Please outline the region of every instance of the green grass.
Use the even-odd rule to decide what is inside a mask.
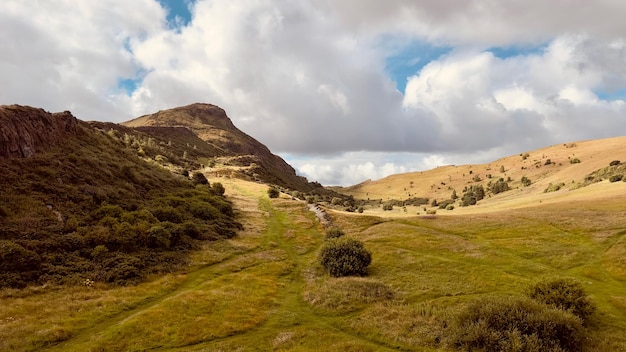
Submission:
[[[184,273],[159,277],[132,287],[43,287],[0,291],[0,350],[43,351],[137,351],[149,349],[163,351],[392,351],[450,351],[447,338],[459,312],[476,299],[498,295],[523,296],[530,285],[544,278],[571,277],[581,282],[598,309],[591,321],[587,351],[626,351],[626,292],[624,255],[626,246],[623,204],[618,201],[600,204],[572,204],[476,215],[384,220],[375,217],[352,214],[334,215],[334,222],[349,235],[363,241],[373,256],[368,277],[331,278],[317,263],[317,253],[326,233],[303,202],[283,198],[268,199],[265,186],[225,179],[226,193],[240,211],[244,229],[236,238],[207,243],[191,256],[192,263]]]

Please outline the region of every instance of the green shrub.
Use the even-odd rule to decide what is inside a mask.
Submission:
[[[524,187],[530,186],[532,183],[530,179],[528,177],[524,176],[521,178],[521,182]]]
[[[580,319],[569,312],[551,308],[523,297],[493,297],[480,299],[472,303],[458,317],[455,325],[451,334],[451,342],[455,347],[470,351],[476,349],[484,351],[581,351],[585,332]]]
[[[211,191],[215,194],[221,196],[223,196],[225,192],[225,188],[224,187],[221,183],[217,182],[214,182],[211,187]]]
[[[438,206],[441,209],[447,209],[448,206],[454,204],[454,200],[450,199],[446,200],[445,200],[439,203]]]
[[[383,204],[382,209],[385,211],[389,211],[393,210],[393,203],[389,202]]]
[[[209,181],[208,180],[204,174],[200,172],[195,172],[192,177],[192,180],[193,184],[198,185],[198,184],[205,185],[209,185]]]
[[[491,185],[490,189],[493,194],[498,194],[509,190],[510,189],[508,183],[502,178],[499,179],[499,180]]]
[[[21,246],[13,241],[0,240],[0,287],[4,286],[20,288],[24,287],[28,282],[36,280],[40,274],[40,268],[42,260],[38,254]]]
[[[544,193],[554,192],[558,191],[565,186],[565,183],[561,182],[562,183],[554,184],[550,183],[546,189],[545,188]]]
[[[580,159],[576,158],[572,158],[574,159],[570,159],[570,164],[576,164],[581,163]]]
[[[371,262],[371,253],[364,247],[363,243],[355,239],[343,236],[338,238],[331,238],[323,244],[320,252],[318,258],[319,263],[330,273],[330,275],[336,277],[354,275],[367,275],[367,268]]]
[[[623,179],[623,175],[621,174],[615,174],[617,175],[612,175],[609,179],[609,180],[611,183],[621,181]]]
[[[470,187],[465,189],[463,195],[461,199],[461,205],[464,206],[475,205],[476,203],[484,198],[485,193],[484,189],[482,185],[473,185]]]
[[[337,238],[341,237],[345,235],[345,233],[341,228],[335,226],[328,228],[326,231],[326,239]]]
[[[595,306],[589,298],[581,284],[577,280],[564,278],[565,279],[545,280],[537,283],[529,289],[528,296],[538,302],[549,305],[555,308],[568,311],[580,318],[583,323],[586,323],[595,310]]]
[[[269,187],[267,191],[269,197],[272,198],[278,198],[280,194],[280,192],[277,188],[273,187]]]
[[[357,209],[358,214],[359,213],[363,213],[364,211],[364,210],[363,206],[359,206]]]

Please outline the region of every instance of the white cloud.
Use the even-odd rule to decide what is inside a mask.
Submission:
[[[0,79],[0,103],[33,105],[54,111],[70,109],[80,118],[120,121],[162,109],[197,102],[214,103],[224,108],[237,126],[278,153],[301,156],[289,159],[304,174],[323,183],[344,184],[450,163],[477,162],[564,141],[626,134],[626,109],[623,99],[607,97],[626,88],[626,23],[621,18],[626,9],[624,1],[603,1],[588,6],[576,1],[555,2],[535,0],[517,3],[480,0],[465,1],[353,0],[270,1],[266,0],[213,1],[199,0],[192,4],[193,20],[181,28],[169,29],[165,11],[155,0],[79,2],[64,0],[37,2],[5,0],[0,15]],[[409,78],[405,92],[399,92],[386,71],[386,61],[404,43],[417,41],[452,48],[448,53],[431,62]],[[502,58],[485,50],[495,46],[511,48],[529,46],[543,49]],[[130,96],[118,85],[121,79],[137,79],[137,88]],[[408,63],[421,59],[408,57]]]

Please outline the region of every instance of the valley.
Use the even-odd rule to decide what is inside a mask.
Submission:
[[[0,107],[3,122],[0,202],[0,253],[2,260],[0,295],[0,351],[451,351],[471,349],[464,319],[475,306],[525,304],[540,313],[535,319],[549,318],[545,330],[561,337],[568,351],[626,351],[626,190],[625,137],[562,144],[510,156],[485,165],[442,166],[428,171],[394,175],[348,187],[325,187],[298,176],[292,168],[257,141],[237,130],[222,110],[210,104],[195,104],[140,117],[124,125],[76,120],[69,112],[56,114],[21,106]],[[363,244],[373,258],[365,276],[332,277],[322,266],[318,257],[330,230],[310,208],[314,204],[325,212],[334,226]],[[530,288],[547,280],[572,280],[580,285],[595,309],[583,320],[569,312],[529,301]],[[516,344],[517,327],[496,338]],[[518,343],[532,345],[539,338],[536,331]],[[41,125],[60,126],[50,137]],[[559,318],[572,324],[559,331]],[[473,192],[480,187],[483,193],[479,200]]]
[[[152,278],[135,286],[113,287],[103,284],[67,287],[49,286],[0,290],[0,342],[0,350],[43,351],[137,351],[141,350],[188,351],[320,350],[367,351],[403,350],[410,351],[441,351],[450,349],[448,338],[457,313],[468,303],[480,297],[503,295],[522,295],[527,286],[541,277],[572,277],[581,281],[598,307],[588,350],[626,351],[626,297],[624,292],[626,244],[623,201],[613,198],[601,203],[583,202],[548,204],[510,211],[430,218],[408,217],[395,219],[330,211],[331,217],[348,235],[362,240],[374,255],[368,277],[331,278],[316,263],[317,251],[324,239],[323,228],[305,204],[284,194],[279,199],[268,199],[265,185],[241,180],[224,178],[216,180],[224,184],[227,196],[241,212],[244,229],[237,237],[206,243],[202,249],[193,252],[191,264],[185,271]]]

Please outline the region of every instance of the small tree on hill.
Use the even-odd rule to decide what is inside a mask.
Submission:
[[[495,194],[501,193],[509,190],[510,189],[508,183],[502,178],[501,177],[498,181],[491,185],[491,191],[494,195]]]

